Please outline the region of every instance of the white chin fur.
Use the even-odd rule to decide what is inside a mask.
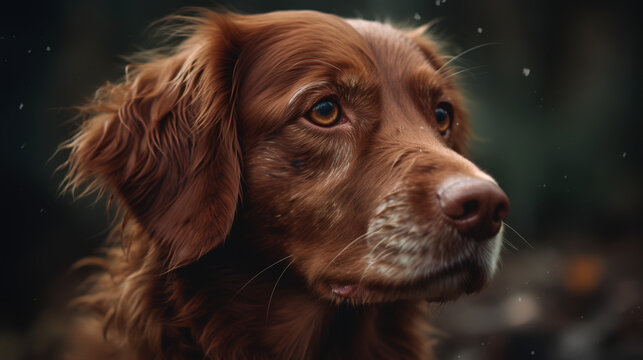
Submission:
[[[383,276],[391,282],[404,282],[424,278],[462,261],[473,261],[485,270],[485,278],[490,279],[497,270],[502,243],[503,226],[497,235],[483,243],[470,239],[462,239],[456,229],[447,227],[445,232],[445,225],[438,222],[423,224],[418,224],[415,216],[411,213],[406,192],[398,186],[395,190],[391,192],[377,209],[374,217],[371,221],[366,236],[369,252],[364,258],[365,268],[362,278],[368,278],[372,275],[379,278]],[[440,254],[444,245],[448,243],[452,239],[460,239],[460,247],[457,254],[444,259]]]

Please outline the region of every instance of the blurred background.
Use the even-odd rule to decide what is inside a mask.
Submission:
[[[441,337],[436,353],[444,359],[643,359],[643,180],[640,58],[642,48],[640,18],[633,1],[447,0],[410,0],[239,1],[217,3],[246,14],[284,9],[315,9],[347,17],[360,17],[417,26],[438,18],[435,34],[449,43],[452,56],[482,44],[490,44],[465,54],[457,64],[465,70],[459,80],[468,97],[476,138],[472,142],[472,159],[497,179],[511,199],[512,207],[505,236],[502,267],[487,291],[436,307],[433,321]],[[118,80],[123,74],[123,56],[154,45],[148,24],[187,5],[214,6],[210,1],[55,0],[38,2],[26,1],[3,4],[0,17],[0,107],[2,159],[2,247],[0,253],[0,359],[49,358],[65,319],[59,312],[69,298],[75,278],[68,268],[74,261],[92,253],[103,241],[109,228],[104,203],[86,199],[73,201],[69,195],[57,195],[62,174],[53,172],[65,156],[53,156],[56,146],[70,136],[74,128],[70,106],[81,104],[108,80]]]

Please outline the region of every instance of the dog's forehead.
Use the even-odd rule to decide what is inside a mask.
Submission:
[[[347,19],[346,21],[360,34],[369,45],[376,62],[386,75],[393,76],[402,76],[417,67],[423,65],[431,66],[426,56],[419,47],[408,34],[394,27],[389,24],[359,19]]]
[[[287,92],[294,87],[300,87],[309,83],[321,80],[330,80],[340,74],[357,74],[366,77],[371,76],[374,70],[372,52],[367,41],[349,24],[338,16],[308,11],[270,13],[262,16],[249,26],[244,50],[240,57],[238,68],[246,80],[246,90],[256,93],[272,93]]]

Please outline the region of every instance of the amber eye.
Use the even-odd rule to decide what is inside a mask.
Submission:
[[[330,126],[334,124],[339,120],[340,116],[339,105],[335,102],[331,100],[324,100],[315,104],[309,112],[308,115],[308,119],[314,123],[320,126]]]
[[[450,104],[445,102],[441,102],[443,103],[439,103],[435,110],[434,115],[435,113],[435,119],[438,131],[442,133],[446,132],[450,127],[452,119],[451,118],[452,109]]]

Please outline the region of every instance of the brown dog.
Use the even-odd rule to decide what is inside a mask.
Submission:
[[[424,28],[407,32],[376,22],[344,19],[311,11],[282,12],[246,16],[202,11],[179,30],[186,39],[170,53],[153,55],[145,61],[131,66],[123,82],[104,86],[86,109],[87,120],[66,147],[70,149],[68,187],[113,193],[125,214],[107,256],[89,261],[105,268],[91,280],[93,289],[77,301],[96,311],[101,325],[84,318],[73,338],[75,356],[152,359],[333,358],[427,358],[430,354],[425,311],[426,301],[445,301],[480,289],[494,273],[501,245],[500,229],[508,211],[508,199],[492,178],[462,156],[467,138],[467,122],[448,68],[433,42],[423,36]]]

